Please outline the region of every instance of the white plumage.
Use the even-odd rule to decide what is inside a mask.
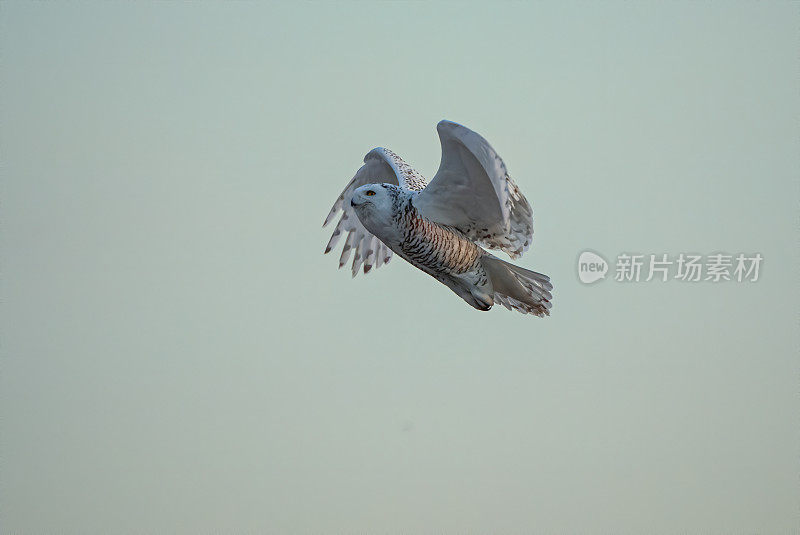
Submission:
[[[442,148],[442,157],[439,169],[429,185],[423,176],[390,150],[382,148],[373,149],[364,158],[364,163],[336,201],[323,225],[329,224],[341,210],[341,215],[325,251],[330,252],[343,236],[345,241],[339,263],[342,268],[353,252],[352,275],[356,275],[362,266],[365,273],[388,262],[394,252],[446,285],[472,306],[480,310],[488,310],[496,301],[507,308],[540,316],[549,315],[552,286],[547,276],[503,261],[478,246],[501,250],[516,259],[531,245],[533,229],[531,206],[509,175],[504,162],[484,138],[464,126],[442,120],[437,126]]]

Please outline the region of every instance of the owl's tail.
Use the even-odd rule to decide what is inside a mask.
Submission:
[[[550,291],[553,287],[548,276],[523,268],[502,260],[486,252],[480,259],[491,280],[494,293],[494,301],[503,305],[509,310],[513,309],[526,314],[530,313],[540,317],[548,315],[551,304],[552,295]]]

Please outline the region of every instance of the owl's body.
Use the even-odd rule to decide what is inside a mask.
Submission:
[[[393,251],[414,266],[445,284],[475,307],[486,310],[491,306],[491,286],[487,288],[488,278],[480,259],[486,253],[474,243],[454,230],[422,217],[412,202],[417,193],[406,191],[389,184],[372,185],[368,191],[375,191],[375,195],[369,197],[356,193],[352,202],[357,215],[365,227]]]
[[[393,252],[447,286],[477,310],[489,310],[496,301],[508,308],[540,316],[549,315],[552,284],[546,276],[503,261],[481,248],[478,243],[503,250],[516,258],[530,245],[532,234],[532,209],[508,174],[503,163],[484,139],[463,126],[444,121],[439,124],[443,153],[441,168],[429,186],[423,176],[391,151],[379,147],[365,156],[365,163],[336,202],[325,223],[329,222],[339,209],[344,211],[325,252],[329,252],[343,235],[343,231],[348,231],[339,267],[348,261],[352,249],[356,250],[352,268],[354,277],[363,263],[365,273],[389,261]]]

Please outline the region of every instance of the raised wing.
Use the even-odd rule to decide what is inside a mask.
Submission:
[[[340,268],[347,263],[351,254],[351,250],[356,249],[352,265],[352,276],[356,276],[362,264],[364,273],[368,273],[373,268],[389,262],[393,254],[390,249],[364,227],[350,204],[353,192],[357,188],[365,184],[376,183],[386,183],[395,184],[416,191],[422,190],[426,184],[425,179],[398,156],[388,149],[378,147],[372,150],[364,158],[364,164],[356,173],[334,204],[322,227],[329,224],[339,212],[343,211],[324,253],[331,252],[346,231],[347,235],[339,262]]]
[[[438,223],[453,227],[471,239],[489,248],[502,250],[514,258],[518,257],[531,245],[533,229],[533,213],[530,205],[511,178],[501,158],[483,137],[462,125],[448,121],[441,121],[437,126],[442,148],[441,166],[428,186],[414,199],[414,204],[424,217]]]

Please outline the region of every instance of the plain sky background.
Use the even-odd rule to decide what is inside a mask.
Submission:
[[[0,370],[0,531],[7,533],[796,533],[800,524],[800,368],[798,361],[798,177],[800,173],[800,10],[795,2],[491,3],[298,3],[3,2],[0,6],[2,197],[2,356]],[[553,316],[542,320],[497,309],[481,314],[429,277],[398,259],[355,281],[323,250],[331,231],[320,226],[333,201],[373,146],[388,146],[430,178],[440,162],[435,123],[444,118],[463,123],[487,137],[535,208],[535,244],[519,263],[550,275],[555,286]],[[613,259],[618,253],[761,253],[764,259],[758,283],[579,283],[576,256],[587,248]]]

